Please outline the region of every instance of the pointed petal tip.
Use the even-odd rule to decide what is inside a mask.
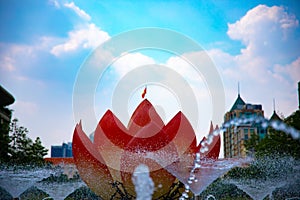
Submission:
[[[82,120],[80,119],[81,120],[77,123],[75,128],[78,128],[76,127],[81,128],[82,128]]]
[[[153,106],[150,101],[146,98],[144,99],[143,100],[138,106],[138,107],[142,105],[149,105],[150,107]]]
[[[104,115],[106,114],[113,113],[110,109],[107,109],[107,110]]]
[[[183,116],[185,116],[182,111],[178,111],[174,117],[178,115]]]

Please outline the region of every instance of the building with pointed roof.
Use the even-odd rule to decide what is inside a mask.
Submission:
[[[282,120],[278,115],[274,109],[272,116],[270,117],[270,121],[275,120],[282,121]]]
[[[227,158],[240,157],[244,157],[248,154],[245,148],[245,141],[249,140],[255,133],[260,138],[264,138],[267,133],[266,129],[262,128],[260,124],[252,123],[242,123],[237,125],[231,125],[225,130],[223,134],[224,146],[224,157]],[[224,119],[224,123],[228,122],[236,118],[248,118],[260,116],[264,117],[264,112],[262,108],[262,105],[258,104],[254,104],[246,103],[241,97],[238,92],[238,96],[233,105],[231,109],[225,114]]]
[[[282,121],[282,120],[276,112],[275,105],[275,99],[273,99],[273,113],[271,117],[270,116],[270,121],[274,120],[278,121]]]
[[[238,94],[238,96],[235,102],[230,110],[230,111],[239,110],[237,109],[242,109],[246,104],[242,98],[241,99],[240,94]]]

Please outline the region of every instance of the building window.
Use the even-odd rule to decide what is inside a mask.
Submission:
[[[244,132],[244,140],[248,140],[248,131],[246,132]]]

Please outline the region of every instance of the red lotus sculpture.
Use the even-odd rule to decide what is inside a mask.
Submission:
[[[77,124],[73,136],[73,152],[74,160],[82,180],[98,195],[104,199],[110,199],[118,193],[116,185],[122,184],[121,191],[134,198],[135,194],[134,186],[132,182],[132,175],[136,167],[141,164],[146,164],[149,168],[150,174],[155,186],[153,197],[155,199],[160,197],[169,192],[170,189],[174,182],[178,181],[176,176],[180,176],[180,169],[176,172],[178,166],[192,166],[196,152],[198,152],[201,146],[196,144],[196,137],[193,129],[189,122],[182,112],[179,112],[166,124],[166,126],[149,101],[146,99],[136,108],[126,128],[115,115],[109,109],[103,116],[96,128],[93,142],[89,139],[83,131],[81,123]],[[220,147],[220,136],[216,136],[209,146],[209,150],[203,156],[208,158],[217,159],[219,155]],[[169,172],[171,168],[173,173]],[[211,133],[213,129],[211,125]]]

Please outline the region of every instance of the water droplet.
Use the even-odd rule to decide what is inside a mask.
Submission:
[[[190,186],[189,185],[185,185],[185,189],[188,190],[190,189]]]
[[[195,163],[194,167],[196,168],[196,169],[201,167],[202,166],[198,163]]]
[[[205,153],[205,151],[206,153],[205,148],[202,147],[200,150],[201,153]]]
[[[188,198],[188,194],[185,192],[183,192],[182,195],[186,200]]]
[[[200,160],[200,153],[196,153],[196,159],[195,159],[198,163]]]

